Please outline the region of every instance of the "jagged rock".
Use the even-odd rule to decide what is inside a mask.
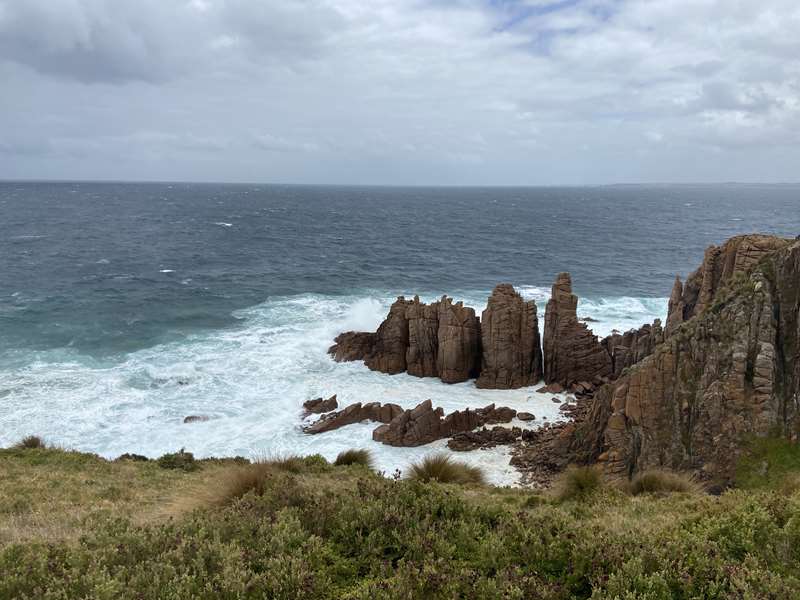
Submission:
[[[304,428],[304,433],[316,434],[334,430],[347,425],[364,421],[372,421],[384,423],[388,423],[404,411],[399,405],[388,403],[382,405],[378,402],[365,404],[358,403],[347,406],[343,410],[323,415],[319,420]]]
[[[337,396],[335,395],[327,399],[319,398],[306,401],[303,406],[307,414],[319,414],[332,411],[338,408]]]
[[[437,360],[438,356],[439,302],[428,305],[420,302],[419,297],[415,296],[414,300],[406,306],[405,317],[408,323],[408,348],[406,352],[406,369],[409,374],[420,377],[434,377],[438,376]]]
[[[363,360],[373,352],[375,341],[375,333],[365,332],[352,332],[343,333],[336,337],[333,345],[329,348],[328,353],[332,355],[337,362],[343,362]]]
[[[390,422],[375,429],[373,433],[373,440],[393,446],[417,446],[426,444],[439,439],[450,437],[459,432],[470,431],[481,425],[505,422],[510,422],[516,414],[515,410],[505,407],[496,408],[494,404],[481,409],[457,411],[444,416],[444,411],[440,408],[433,409],[431,401],[427,399],[413,409],[404,411]]]
[[[579,322],[576,314],[578,299],[572,292],[570,273],[560,273],[552,288],[552,295],[546,306],[544,333],[544,378],[547,383],[558,383],[566,387],[578,381],[585,380],[591,381],[612,375],[611,357],[585,323]]]
[[[631,367],[621,378],[597,391],[590,413],[573,439],[572,458],[586,462],[598,460],[608,475],[627,477],[646,468],[663,467],[678,470],[693,470],[722,480],[731,479],[744,440],[750,435],[764,436],[775,432],[796,440],[800,425],[800,243],[756,236],[757,246],[745,238],[734,239],[715,251],[705,253],[703,284],[682,299],[692,317],[678,328],[648,357]],[[755,253],[754,248],[778,248],[769,252]],[[719,286],[726,273],[731,277],[725,285]],[[708,298],[708,290],[715,290],[715,296]],[[754,266],[755,254],[761,261]],[[699,281],[694,274],[689,281]]]
[[[519,420],[526,421],[536,420],[535,419],[535,415],[531,413],[527,412],[520,412],[516,415]]]
[[[480,376],[475,384],[480,388],[503,389],[518,388],[534,384],[542,378],[542,362],[536,305],[534,301],[525,302],[509,283],[496,286],[489,299],[487,307],[482,314],[481,327],[482,362]]]
[[[623,334],[613,334],[603,339],[602,344],[610,356],[612,363],[612,374],[613,378],[619,377],[624,369],[634,365],[653,353],[655,347],[663,341],[664,335],[660,320],[656,319],[652,325],[646,324],[639,329],[633,329]]]
[[[210,417],[203,415],[189,415],[184,418],[183,423],[188,424],[198,422],[205,422],[210,420]]]
[[[680,324],[701,313],[710,306],[718,292],[738,275],[744,275],[752,270],[764,256],[787,245],[791,240],[767,235],[752,234],[737,236],[729,239],[721,246],[712,245],[706,249],[702,265],[687,278],[683,286],[677,277],[670,299],[666,329],[667,336],[671,335]]]
[[[391,307],[387,317],[382,323],[375,334],[375,340],[371,353],[365,357],[364,361],[367,367],[372,370],[390,374],[397,374],[405,371],[407,367],[407,354],[409,346],[409,324],[406,316],[408,307],[413,305],[414,301],[407,301],[401,296]]]
[[[477,431],[462,432],[455,435],[449,440],[447,444],[450,449],[454,451],[469,451],[481,448],[490,448],[495,446],[512,444],[521,438],[522,434],[522,430],[517,427],[509,428],[500,426],[496,426],[491,429],[484,428]]]
[[[437,372],[442,381],[446,383],[458,383],[478,376],[480,371],[481,357],[481,335],[480,322],[473,309],[466,307],[460,302],[454,304],[450,298],[443,297],[439,304],[439,314]]]

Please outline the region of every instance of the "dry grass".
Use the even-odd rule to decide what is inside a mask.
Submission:
[[[409,469],[408,479],[423,481],[436,481],[442,483],[468,484],[485,485],[485,475],[480,468],[471,466],[464,463],[452,460],[450,456],[445,454],[428,455],[418,463],[412,464]]]
[[[629,490],[632,495],[638,495],[648,493],[658,493],[662,494],[673,493],[700,493],[703,489],[688,476],[680,473],[664,470],[654,469],[640,473],[634,477],[629,486]]]
[[[373,466],[373,457],[370,451],[365,449],[350,449],[339,454],[333,464],[336,466],[361,465],[372,470]]]
[[[560,501],[579,500],[584,500],[602,489],[604,486],[602,475],[599,470],[594,467],[588,466],[572,466],[562,473],[554,483],[552,492],[556,500]]]

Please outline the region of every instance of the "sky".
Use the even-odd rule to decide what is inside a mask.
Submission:
[[[660,182],[783,182],[800,180],[800,1],[783,0],[0,0],[0,178],[206,181],[413,185],[554,185]]]

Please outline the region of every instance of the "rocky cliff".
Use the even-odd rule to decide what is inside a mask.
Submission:
[[[566,387],[581,381],[597,383],[611,375],[613,368],[610,353],[603,346],[585,323],[578,321],[577,313],[578,298],[572,292],[572,283],[569,273],[561,273],[552,287],[551,297],[546,306],[543,349],[544,357],[544,378],[546,383],[557,383]]]
[[[475,384],[480,388],[507,389],[523,387],[537,383],[542,378],[542,358],[537,316],[537,308],[534,301],[525,302],[509,283],[496,286],[489,299],[487,308],[482,313],[481,330],[482,358],[480,376]]]
[[[759,235],[740,236],[707,251],[702,266],[673,290],[665,341],[653,347],[650,354],[596,394],[588,417],[576,429],[571,445],[572,458],[584,462],[598,461],[609,476],[627,476],[652,466],[692,470],[722,481],[730,480],[743,440],[752,435],[779,434],[796,440],[800,429],[800,318],[800,242]]]

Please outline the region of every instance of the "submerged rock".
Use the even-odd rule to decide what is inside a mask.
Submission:
[[[303,406],[307,414],[319,414],[332,411],[338,408],[337,396],[335,395],[327,399],[319,398],[306,401]]]

